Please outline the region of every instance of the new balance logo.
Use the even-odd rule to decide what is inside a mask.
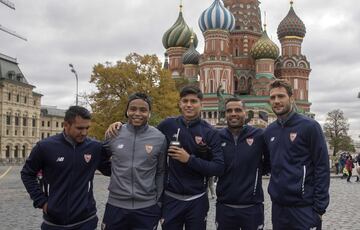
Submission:
[[[58,157],[56,161],[57,162],[63,162],[64,161],[64,157]]]

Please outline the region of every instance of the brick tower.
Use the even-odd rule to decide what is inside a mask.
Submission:
[[[184,20],[183,15],[182,8],[182,4],[180,4],[180,9],[178,17],[176,21],[171,28],[166,31],[163,36],[162,41],[163,45],[166,50],[166,62],[168,56],[168,68],[171,72],[174,79],[179,78],[183,76],[184,72],[184,67],[182,61],[183,54],[187,51],[191,44],[191,36],[193,36],[193,44],[196,49],[198,42],[196,35],[197,34],[193,34],[191,30]]]
[[[308,100],[308,89],[309,75],[311,71],[310,64],[307,60],[306,56],[302,54],[301,50],[303,38],[305,37],[306,31],[305,25],[302,21],[296,14],[293,7],[293,0],[290,3],[290,9],[286,17],[281,22],[278,27],[277,32],[281,45],[281,55],[275,64],[276,66],[275,75],[277,78],[288,79],[291,83],[293,87],[295,100],[297,108],[300,112],[309,113],[311,104]]]
[[[232,95],[234,91],[234,71],[234,64],[232,58],[232,53],[230,41],[230,33],[235,27],[235,19],[231,12],[224,6],[221,0],[214,0],[211,6],[202,13],[199,19],[199,25],[204,37],[205,43],[204,53],[201,57],[199,65],[200,69],[200,76],[199,85],[204,94],[203,107],[203,117],[207,118],[211,123],[216,124],[218,117],[218,104],[217,91],[220,86],[223,90],[224,95]]]

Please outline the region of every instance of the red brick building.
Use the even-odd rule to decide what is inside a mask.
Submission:
[[[295,12],[291,1],[289,12],[280,23],[277,30],[278,38],[281,44],[281,55],[278,46],[267,36],[266,25],[262,26],[259,0],[214,0],[213,4],[202,12],[199,18],[199,25],[204,37],[205,45],[203,55],[196,51],[198,41],[196,35],[190,30],[183,17],[181,5],[179,16],[176,22],[163,36],[163,44],[166,49],[166,66],[172,73],[173,78],[184,78],[198,85],[204,93],[202,117],[214,124],[218,123],[219,114],[217,90],[221,89],[225,98],[235,96],[244,100],[247,107],[255,117],[250,122],[255,125],[264,127],[275,118],[268,100],[268,83],[277,78],[288,79],[293,86],[297,110],[310,116],[310,103],[308,99],[308,85],[310,70],[310,64],[301,52],[302,42],[306,32],[305,25]]]

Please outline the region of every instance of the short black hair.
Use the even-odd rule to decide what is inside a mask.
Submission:
[[[185,86],[181,89],[180,94],[180,98],[182,98],[190,94],[195,94],[201,101],[203,98],[203,94],[199,88],[199,87],[192,85],[189,85]]]
[[[75,119],[78,115],[79,116],[83,119],[90,120],[91,118],[91,114],[86,108],[79,106],[70,106],[68,110],[67,110],[65,114],[64,121],[65,121],[71,124]]]
[[[127,112],[130,102],[137,99],[140,99],[144,101],[148,104],[149,108],[149,111],[151,111],[151,100],[150,96],[147,95],[147,94],[140,92],[136,92],[134,93],[130,95],[129,94],[128,101],[125,112],[125,116],[127,119],[128,115],[127,117]]]
[[[230,97],[232,98],[228,98],[225,102],[225,108],[226,106],[229,102],[241,102],[242,106],[245,107],[245,105],[243,101],[244,100],[239,99],[241,98],[234,97]]]

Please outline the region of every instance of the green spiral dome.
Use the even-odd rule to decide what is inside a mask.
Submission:
[[[172,27],[165,32],[162,39],[163,46],[167,49],[173,47],[180,47],[189,48],[191,43],[191,38],[192,32],[188,25],[186,23],[184,19],[181,10],[176,21]],[[195,34],[194,37],[194,46],[196,47],[198,43],[198,40]]]

